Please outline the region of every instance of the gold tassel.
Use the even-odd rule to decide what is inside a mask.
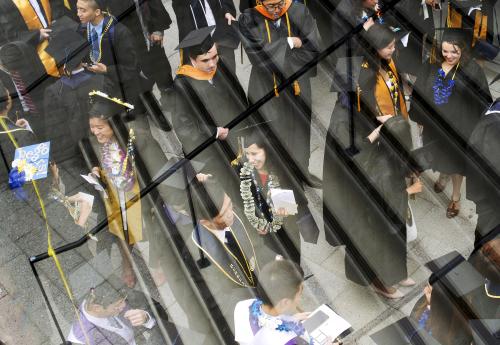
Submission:
[[[361,90],[358,84],[356,89],[357,97],[357,111],[359,112],[361,111],[360,102],[360,98]]]
[[[64,0],[64,6],[69,10],[71,10],[71,7],[68,0]]]
[[[296,79],[293,83],[294,94],[295,96],[299,96],[301,91],[300,88],[299,82]]]
[[[276,76],[275,76],[273,72],[274,86],[274,90],[276,98],[277,97],[279,97],[279,92],[277,86]]]

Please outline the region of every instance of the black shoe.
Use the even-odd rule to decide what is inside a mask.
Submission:
[[[322,188],[322,180],[320,179],[316,176],[309,173],[306,177],[303,182],[309,186],[313,188]]]

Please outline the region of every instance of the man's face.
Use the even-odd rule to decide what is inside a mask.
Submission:
[[[223,204],[219,213],[212,221],[213,225],[219,230],[222,230],[232,225],[234,221],[234,218],[232,202],[228,195],[225,195],[224,198]]]
[[[78,2],[77,0],[77,15],[81,23],[86,24],[93,21],[97,17],[101,14],[101,10],[99,9],[95,9],[90,2],[83,1],[79,0]]]
[[[215,43],[212,48],[205,54],[196,56],[196,59],[191,58],[191,62],[194,67],[198,69],[207,73],[213,73],[216,69],[219,58],[217,50]]]
[[[285,4],[285,0],[264,0],[262,3],[267,12],[272,16],[275,20],[279,18],[279,15]]]

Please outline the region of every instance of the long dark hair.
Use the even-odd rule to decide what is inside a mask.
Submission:
[[[377,70],[382,65],[387,62],[380,58],[377,51],[386,47],[395,40],[395,34],[388,26],[384,24],[380,24],[376,23],[367,30],[365,37],[367,42],[369,46],[365,55],[366,60],[368,60],[370,68]]]
[[[454,38],[450,38],[450,39],[443,40],[439,46],[439,52],[436,56],[436,60],[437,64],[441,65],[444,61],[444,58],[442,54],[442,46],[444,42],[453,45],[454,48],[458,47],[459,48],[461,52],[461,56],[460,60],[461,64],[465,64],[469,62],[471,58],[471,52],[470,47],[466,42],[465,40],[458,39]]]
[[[268,132],[265,130],[260,130],[255,128],[251,131],[246,133],[244,143],[245,147],[248,147],[253,144],[257,145],[257,147],[264,150],[266,155],[266,160],[264,166],[270,171],[268,172],[274,171],[274,165],[276,161],[274,154],[274,149],[272,149],[271,144],[266,133]]]

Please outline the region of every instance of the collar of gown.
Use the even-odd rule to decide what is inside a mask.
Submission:
[[[184,75],[192,78],[198,80],[205,80],[207,81],[212,80],[217,70],[216,68],[212,73],[208,73],[198,69],[190,65],[181,65],[178,69],[176,73],[178,75]]]

